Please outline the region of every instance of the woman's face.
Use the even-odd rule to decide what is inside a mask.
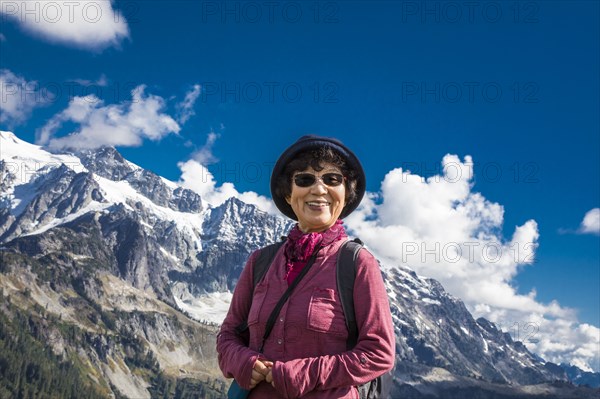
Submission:
[[[298,220],[300,230],[304,232],[313,232],[324,231],[333,225],[339,217],[345,205],[345,186],[343,178],[341,184],[335,186],[333,182],[336,176],[331,173],[342,175],[341,170],[335,165],[328,163],[324,163],[321,171],[317,172],[311,167],[301,172],[297,172],[292,176],[291,193],[286,199],[292,208]],[[316,176],[314,183],[307,187],[303,187],[298,185],[295,180],[295,176],[305,173]],[[310,181],[310,176],[307,180],[305,175],[304,180]]]

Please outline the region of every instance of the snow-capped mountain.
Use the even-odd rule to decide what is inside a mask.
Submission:
[[[214,349],[214,325],[194,322],[181,313],[209,322],[219,322],[224,316],[232,290],[250,252],[278,239],[292,227],[291,221],[266,213],[233,197],[217,207],[205,203],[199,195],[126,160],[112,147],[55,154],[21,140],[10,132],[0,132],[0,241],[1,249],[0,288],[12,298],[10,304],[0,308],[14,324],[20,309],[40,319],[33,336],[49,344],[55,353],[70,354],[93,368],[95,385],[109,396],[117,391],[129,397],[151,397],[174,387],[160,381],[171,378],[187,387],[190,378],[201,381],[208,397],[219,397],[226,388],[217,370]],[[408,269],[387,264],[383,269],[393,314],[397,340],[393,396],[421,398],[438,397],[541,397],[593,397],[599,393],[571,386],[563,368],[545,362],[485,319],[474,320],[461,301],[447,293],[437,281],[420,277]],[[84,342],[68,340],[64,324],[91,334]],[[209,337],[199,344],[180,330]]]
[[[569,379],[578,385],[585,385],[589,386],[593,388],[600,388],[600,373],[596,372],[585,371],[573,365],[567,364],[559,364],[566,372]]]
[[[183,278],[187,283],[185,288],[177,291],[190,291],[197,294],[231,289],[249,253],[264,243],[276,240],[288,230],[289,223],[232,198],[216,208],[204,203],[199,195],[125,160],[115,149],[109,147],[67,154],[52,154],[37,146],[25,142],[8,132],[2,132],[0,145],[2,184],[0,218],[0,242],[8,242],[16,238],[41,235],[56,226],[94,224],[101,232],[101,239],[109,243],[116,256],[113,266],[120,276],[141,289],[151,288],[165,294]],[[169,294],[160,298],[174,304],[174,298]],[[241,235],[249,236],[247,240],[235,240]],[[243,223],[250,218],[257,222],[253,224]]]

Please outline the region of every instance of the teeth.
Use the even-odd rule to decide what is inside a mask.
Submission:
[[[310,206],[326,206],[329,204],[325,202],[308,202],[306,203]]]

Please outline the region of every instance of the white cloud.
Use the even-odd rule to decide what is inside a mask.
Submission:
[[[5,69],[0,69],[0,123],[5,123],[11,127],[25,122],[31,114],[34,108],[47,105],[49,101],[39,90],[39,84],[35,81],[28,81],[23,77],[15,74],[9,70]]]
[[[177,105],[178,114],[177,119],[180,124],[185,124],[189,118],[195,114],[193,107],[195,103],[201,92],[201,86],[197,84],[192,87],[192,89],[187,92],[185,97],[183,101]]]
[[[584,218],[581,223],[578,232],[584,234],[593,234],[600,235],[600,208],[593,208],[585,214]]]
[[[122,13],[112,7],[114,0],[97,0],[61,1],[38,0],[34,1],[16,1],[0,0],[0,13],[4,19],[11,19],[26,31],[47,41],[90,50],[99,50],[111,46],[118,46],[123,39],[129,37],[129,30],[127,22]]]
[[[170,116],[162,112],[166,102],[160,97],[155,95],[145,95],[145,85],[141,85],[132,90],[132,101],[119,104],[104,105],[103,101],[92,95],[84,97],[74,97],[67,108],[54,116],[37,133],[37,144],[46,145],[52,148],[70,147],[75,148],[95,148],[103,145],[118,146],[140,146],[145,138],[156,141],[171,133],[178,133],[180,128],[176,121]],[[78,130],[72,132],[66,136],[55,138],[55,133],[66,122],[72,122],[78,125]]]
[[[514,278],[523,267],[533,264],[539,238],[537,222],[532,219],[515,228],[510,238],[504,238],[502,233],[504,210],[501,204],[492,202],[473,190],[473,161],[468,155],[461,161],[456,155],[446,155],[442,160],[443,172],[426,179],[400,168],[391,171],[385,176],[379,193],[368,193],[358,209],[346,219],[346,223],[369,247],[387,268],[400,264],[409,266],[421,275],[438,279],[450,293],[462,299],[476,317],[484,317],[501,325],[505,331],[521,333],[519,338],[532,350],[548,360],[556,362],[568,362],[600,370],[600,331],[597,327],[578,323],[575,311],[561,306],[556,302],[542,303],[537,300],[535,290],[523,295],[515,289]]]
[[[196,192],[207,202],[213,206],[218,206],[231,197],[235,197],[249,204],[253,204],[263,211],[273,214],[280,215],[280,213],[275,206],[271,199],[260,195],[254,192],[238,192],[233,183],[225,182],[221,186],[217,186],[214,177],[207,168],[194,159],[191,159],[185,162],[180,162],[178,165],[182,173],[179,182],[181,186],[192,190]]]
[[[193,152],[191,156],[192,159],[203,165],[207,165],[212,164],[218,162],[218,158],[212,153],[212,149],[216,140],[220,136],[214,132],[210,132],[207,137],[207,140],[203,147]]]
[[[101,74],[99,78],[97,80],[81,79],[82,78],[72,79],[71,81],[78,84],[82,86],[90,86],[105,87],[107,86],[109,82],[105,74]]]

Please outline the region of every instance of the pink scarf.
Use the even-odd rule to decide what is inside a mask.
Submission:
[[[345,230],[342,224],[342,220],[338,219],[335,224],[328,229],[322,232],[304,233],[299,229],[298,224],[292,229],[288,235],[284,250],[286,257],[286,278],[288,285],[292,283],[306,265],[311,255],[317,246],[325,247],[336,241],[347,237]]]

